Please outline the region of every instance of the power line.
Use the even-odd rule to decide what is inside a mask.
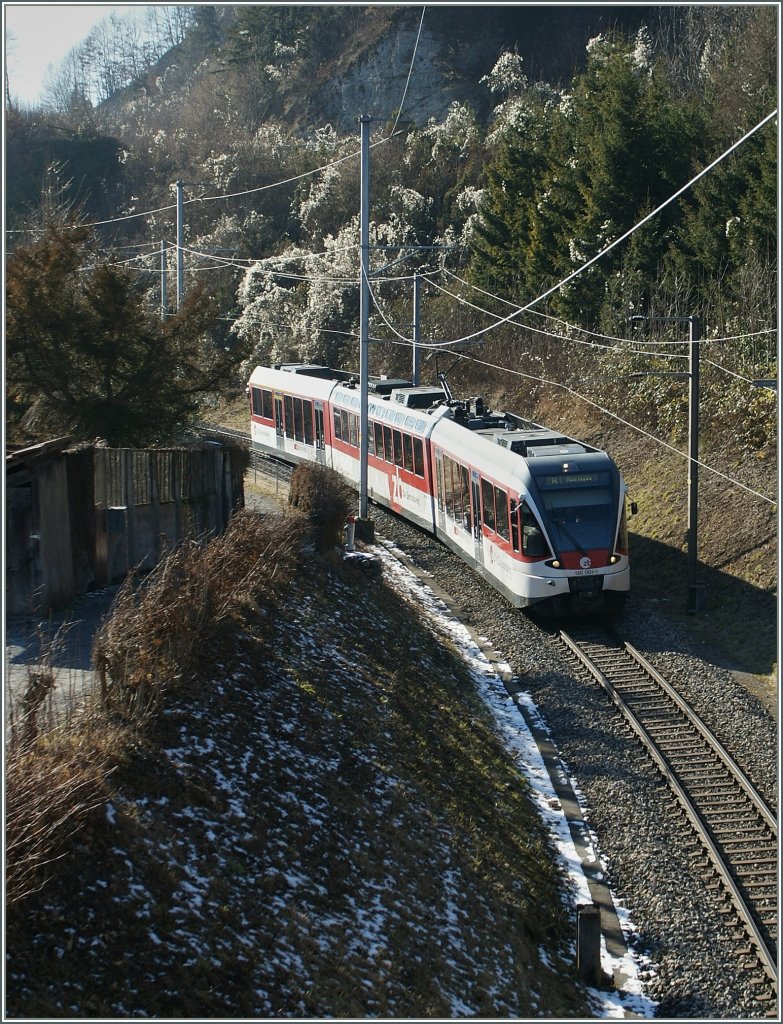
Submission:
[[[584,395],[564,384],[521,371],[496,365],[477,358],[469,353],[454,352],[456,358],[469,360],[485,367],[514,375],[559,388],[588,404],[600,412],[645,436],[656,443],[690,461],[690,456],[640,427],[626,420]],[[696,459],[694,461],[698,466],[736,486],[756,497],[772,505],[778,504],[776,500],[758,492],[724,473]],[[420,342],[420,347],[431,348],[426,342]]]
[[[597,348],[615,352],[620,351],[616,345],[605,345],[559,334],[553,331],[535,327],[529,324],[520,323],[514,325],[522,329],[564,342],[577,344],[593,348]],[[426,277],[429,283],[451,297],[477,311],[495,317],[498,321],[503,319],[500,315],[470,302],[463,297],[452,292]],[[658,356],[662,358],[681,359],[687,359],[687,356],[668,353],[647,352],[639,351],[639,354]],[[620,338],[614,340],[629,344],[634,343]],[[548,316],[544,314],[537,314],[556,321],[557,318]],[[438,343],[444,346],[450,346],[452,342]],[[508,301],[492,295],[502,302]],[[575,330],[582,330],[578,326]],[[607,337],[600,335],[596,335],[600,337]],[[490,293],[482,292],[489,295]]]
[[[393,135],[396,130],[404,104],[413,69],[419,41],[423,25],[426,7],[422,7],[421,17],[410,64],[407,78],[402,97],[391,133]]]

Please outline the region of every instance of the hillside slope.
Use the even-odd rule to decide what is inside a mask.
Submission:
[[[228,630],[197,675],[173,686],[155,726],[137,734],[108,781],[111,792],[44,889],[11,906],[7,924],[6,1003],[12,1016],[317,1017],[585,1016],[585,995],[572,978],[573,909],[564,899],[564,880],[520,772],[499,740],[464,663],[383,580],[363,569],[307,558],[291,581],[277,611],[250,611],[244,628]]]

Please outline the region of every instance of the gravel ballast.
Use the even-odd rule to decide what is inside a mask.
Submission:
[[[598,685],[582,677],[560,644],[530,616],[517,610],[438,542],[379,509],[372,509],[377,535],[395,543],[464,609],[464,622],[489,640],[514,671],[520,689],[529,693],[550,731],[564,763],[584,801],[584,814],[617,899],[628,911],[638,931],[637,946],[655,965],[646,995],[659,1003],[659,1017],[763,1018],[776,1004],[758,1002],[760,967],[749,972],[738,960],[735,941],[723,924],[722,899],[706,887],[702,871],[704,855],[691,836],[684,816],[657,770],[632,737]],[[777,727],[771,716],[731,672],[710,662],[693,642],[650,601],[631,598],[617,628],[689,700],[770,803],[777,804]]]

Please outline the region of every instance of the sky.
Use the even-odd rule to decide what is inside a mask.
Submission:
[[[119,16],[136,12],[143,15],[147,5],[133,4],[116,5],[88,4],[3,3],[4,40],[9,88],[12,96],[21,106],[33,106],[41,100],[43,87],[49,67],[56,68],[73,47],[85,39],[92,27],[115,11]]]

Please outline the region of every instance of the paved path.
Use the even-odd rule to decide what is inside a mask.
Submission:
[[[55,683],[52,699],[55,711],[63,709],[76,701],[83,692],[91,688],[94,680],[91,664],[93,636],[106,617],[119,587],[115,585],[74,599],[69,607],[45,617],[11,615],[5,622],[4,690],[3,697],[6,740],[11,717],[28,685],[31,672],[50,667],[54,673]]]

